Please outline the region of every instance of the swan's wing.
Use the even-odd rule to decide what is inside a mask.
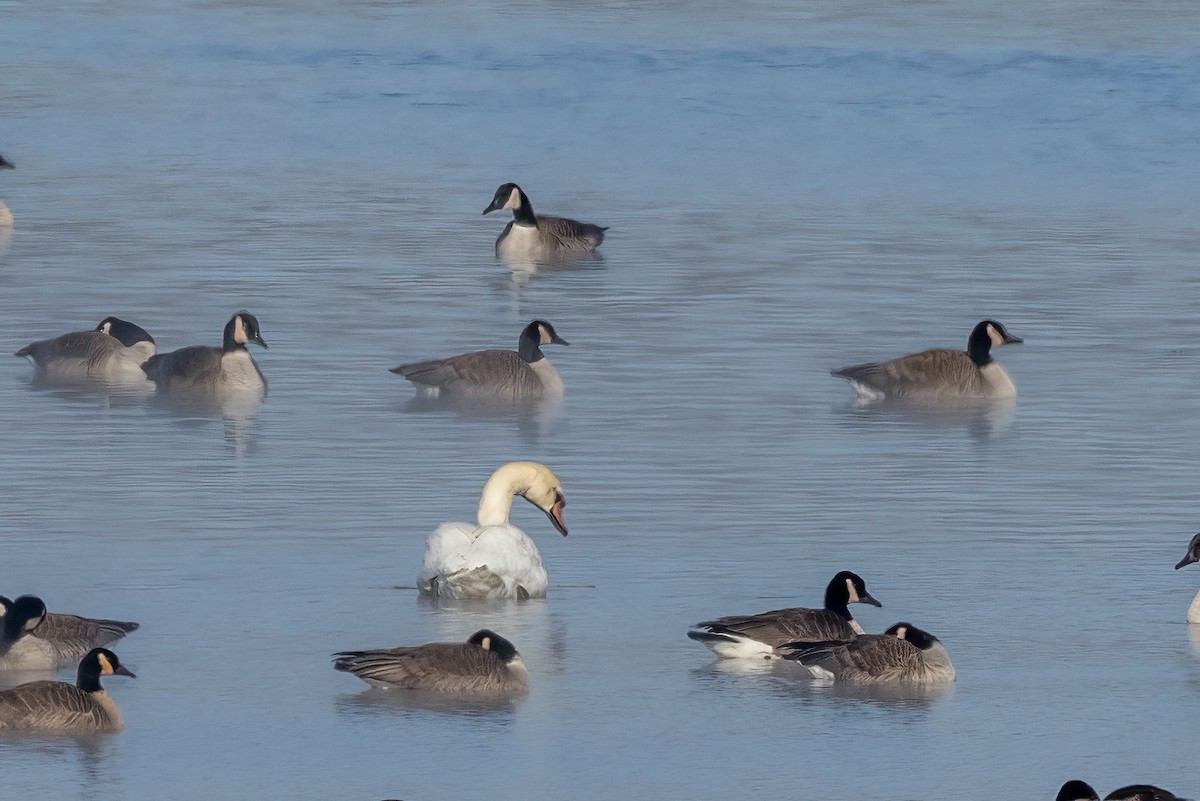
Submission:
[[[430,591],[430,583],[432,579],[467,569],[472,566],[469,562],[473,543],[472,536],[476,527],[466,523],[447,522],[439,525],[427,540],[423,565],[417,579],[418,587],[423,591]]]

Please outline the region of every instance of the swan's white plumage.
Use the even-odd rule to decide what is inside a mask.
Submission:
[[[1200,624],[1200,592],[1198,592],[1188,609],[1187,614],[1187,623]]]
[[[531,462],[513,462],[496,470],[486,484],[480,499],[477,525],[463,522],[447,522],[438,526],[427,541],[423,566],[417,578],[418,589],[423,593],[458,599],[507,599],[544,597],[548,586],[548,577],[536,545],[523,531],[508,521],[514,496],[522,496],[547,514],[562,533],[567,534],[561,518],[564,502],[559,479],[544,465]]]

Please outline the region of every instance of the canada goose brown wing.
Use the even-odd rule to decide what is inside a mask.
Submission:
[[[124,348],[121,342],[108,334],[96,331],[71,332],[52,339],[35,342],[16,352],[15,356],[26,356],[32,358],[40,367],[57,360],[80,360],[92,366]]]
[[[923,652],[910,642],[891,635],[864,635],[851,642],[840,646],[836,650],[836,658],[844,667],[869,676],[884,678],[919,674],[924,666]]]
[[[928,350],[887,361],[852,366],[833,371],[833,375],[846,378],[893,397],[937,391],[943,391],[956,393],[977,391],[983,386],[978,367],[964,351],[946,348]]]
[[[387,683],[414,689],[484,689],[479,686],[480,680],[501,680],[508,672],[506,662],[494,652],[469,643],[434,643],[420,646],[343,652],[336,655],[335,669],[353,673],[366,681]]]
[[[167,385],[176,380],[194,383],[216,383],[220,378],[222,363],[222,349],[203,345],[186,347],[169,353],[154,355],[142,366],[149,377],[157,383]]]
[[[519,395],[540,392],[543,388],[541,380],[532,368],[514,350],[494,349],[469,353],[444,359],[402,365],[394,370],[407,379],[415,383],[442,388],[452,393],[456,391],[485,390]]]
[[[0,693],[0,729],[34,729],[87,730],[94,731],[112,727],[113,723],[106,709],[88,693],[71,684],[57,681],[36,681]]]
[[[33,635],[43,639],[58,642],[77,642],[85,645],[75,662],[93,648],[110,644],[139,628],[139,623],[102,619],[93,619],[69,614],[49,613],[35,631]]]
[[[538,215],[537,219],[539,232],[544,236],[553,237],[559,249],[570,250],[592,250],[598,247],[603,241],[607,228],[571,219],[554,216]]]
[[[770,611],[754,615],[738,616],[729,616],[696,624],[701,628],[705,628],[714,633],[727,633],[745,637],[774,647],[794,641],[826,641],[851,639],[857,635],[847,620],[836,614],[823,609],[790,608]]]

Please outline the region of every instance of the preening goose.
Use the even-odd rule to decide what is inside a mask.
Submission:
[[[224,328],[222,347],[204,346],[192,346],[152,357],[143,366],[146,375],[154,381],[160,391],[188,395],[211,396],[232,393],[264,397],[267,389],[266,379],[246,347],[251,342],[267,347],[261,335],[258,320],[248,312],[240,311],[232,316]]]
[[[534,320],[523,329],[519,338],[517,351],[497,349],[473,352],[447,358],[400,365],[391,370],[417,385],[424,394],[471,399],[490,399],[510,401],[536,400],[561,396],[565,387],[557,371],[541,350],[541,346],[550,344],[569,345],[546,320]]]
[[[27,595],[12,601],[0,595],[0,669],[52,670],[77,664],[91,649],[111,644],[138,628],[138,623],[103,619],[93,619],[70,614],[48,613],[42,599]]]
[[[103,648],[96,648],[85,655],[79,664],[76,684],[56,681],[39,681],[28,683],[0,693],[0,730],[39,730],[82,733],[91,732],[119,731],[124,725],[119,709],[100,684],[100,676],[119,675],[135,677],[133,673],[123,667],[115,653]]]
[[[149,333],[133,323],[111,316],[106,318],[93,330],[67,333],[51,339],[33,342],[16,352],[15,356],[28,358],[41,378],[52,381],[86,380],[94,379],[145,384],[147,378],[140,365],[156,354],[156,343]]]
[[[753,615],[724,617],[699,623],[688,633],[689,637],[703,643],[721,658],[774,658],[781,655],[775,650],[778,646],[799,640],[814,641],[847,640],[863,631],[848,609],[849,603],[864,603],[878,607],[883,606],[866,590],[864,579],[849,571],[841,571],[835,575],[826,588],[824,609],[786,608]]]
[[[335,669],[353,673],[372,686],[427,690],[450,694],[513,694],[525,692],[528,687],[528,673],[518,652],[511,642],[489,630],[476,631],[465,643],[433,643],[417,646],[335,653]]]
[[[511,462],[497,469],[485,484],[478,507],[478,524],[450,522],[440,524],[428,539],[422,568],[417,578],[417,586],[422,593],[449,598],[464,599],[537,598],[546,596],[548,577],[535,544],[521,529],[509,522],[513,497],[522,497],[544,512],[558,531],[566,537],[568,531],[562,516],[566,502],[558,478],[544,465],[533,462]]]
[[[1187,565],[1200,561],[1200,533],[1198,533],[1190,540],[1185,557],[1178,562],[1175,568],[1177,570]],[[1200,624],[1200,591],[1198,591],[1187,611],[1187,622]]]
[[[908,623],[902,622],[892,626],[882,635],[860,635],[852,640],[840,642],[799,642],[782,645],[779,649],[785,658],[798,661],[817,676],[831,676],[835,681],[855,685],[896,684],[911,685],[938,685],[955,681],[955,671],[945,649],[936,637]]]
[[[1130,785],[1113,791],[1106,796],[1104,801],[1184,801],[1169,791],[1150,785]],[[1056,798],[1056,801],[1100,801],[1098,794],[1088,783],[1078,780],[1072,780],[1064,783]]]
[[[888,361],[862,364],[831,371],[834,376],[846,378],[861,400],[903,399],[926,401],[962,399],[992,399],[1012,397],[1017,394],[1014,384],[999,364],[991,358],[991,347],[1007,344],[1020,344],[1023,340],[1008,333],[1004,326],[994,320],[984,320],[977,325],[970,334],[966,351],[942,348],[923,351]]]
[[[552,261],[590,256],[602,242],[607,228],[566,218],[535,214],[527,195],[516,183],[505,183],[497,189],[491,202],[483,214],[502,209],[512,210],[513,217],[495,242],[496,256],[506,260]]]

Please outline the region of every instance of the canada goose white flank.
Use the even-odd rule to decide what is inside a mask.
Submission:
[[[959,399],[993,399],[1015,397],[1016,387],[1003,369],[991,356],[991,348],[1007,344],[1020,344],[1023,340],[1008,333],[1001,323],[991,320],[984,320],[974,327],[969,337],[966,351],[944,348],[932,349],[883,362],[861,364],[831,371],[834,376],[846,378],[861,400],[904,399],[929,401]]]
[[[257,318],[245,311],[239,311],[232,316],[224,328],[222,346],[193,346],[154,356],[142,366],[146,374],[153,381],[161,392],[212,396],[230,393],[254,394],[265,397],[267,389],[267,381],[246,346],[252,342],[266,348]]]
[[[840,571],[827,585],[823,609],[789,608],[742,616],[729,616],[699,623],[688,632],[688,637],[706,644],[718,657],[735,658],[775,658],[779,656],[776,647],[799,640],[814,641],[843,640],[852,638],[864,631],[848,609],[850,603],[863,603],[878,607],[883,606],[866,590],[864,579],[849,571]]]
[[[533,462],[511,462],[497,469],[485,484],[478,507],[478,524],[450,522],[440,524],[428,539],[422,568],[417,579],[419,592],[442,597],[464,599],[516,599],[545,597],[548,577],[536,545],[521,529],[509,522],[513,497],[522,497],[544,512],[563,537],[569,534],[562,515],[566,504],[560,481],[546,466]]]
[[[503,209],[512,210],[513,217],[496,241],[495,250],[497,257],[508,260],[550,261],[590,256],[602,242],[607,228],[566,218],[535,214],[528,197],[516,183],[505,183],[497,189],[491,202],[482,214]]]
[[[11,213],[7,206],[2,202],[0,202],[0,228],[10,227],[13,223],[13,218]],[[15,169],[15,165],[0,155],[0,169]]]
[[[472,399],[529,400],[557,397],[563,394],[564,386],[558,372],[541,350],[542,345],[569,345],[546,320],[534,320],[523,329],[519,338],[517,351],[497,349],[472,352],[447,358],[401,365],[391,370],[417,385],[424,394]]]
[[[935,636],[902,621],[892,626],[882,635],[860,635],[852,640],[840,642],[797,642],[780,646],[781,653],[788,659],[800,662],[816,676],[831,676],[834,680],[851,685],[938,685],[955,681],[955,671],[946,650]]]
[[[146,376],[140,365],[156,354],[156,344],[152,336],[136,324],[111,316],[104,319],[94,330],[67,333],[51,339],[36,341],[17,351],[16,356],[29,358],[39,376],[52,381],[99,379],[111,381],[146,383]]]
[[[36,730],[85,733],[118,731],[124,727],[122,717],[115,703],[100,684],[100,677],[112,675],[136,676],[121,664],[115,652],[97,647],[84,656],[79,663],[76,684],[57,681],[34,681],[0,693],[0,730]]]
[[[1197,533],[1190,541],[1184,558],[1179,561],[1175,567],[1176,570],[1193,563],[1200,562],[1200,533]],[[1187,611],[1187,621],[1190,623],[1200,624],[1200,592],[1198,592]]]
[[[75,665],[92,649],[113,643],[139,627],[135,622],[88,618],[70,614],[48,613],[42,599],[26,594],[12,601],[0,595],[0,669],[50,670]]]
[[[426,690],[452,694],[513,694],[527,691],[528,673],[518,652],[511,642],[489,630],[476,631],[465,643],[433,643],[417,646],[335,653],[335,669],[353,673],[371,686]]]

